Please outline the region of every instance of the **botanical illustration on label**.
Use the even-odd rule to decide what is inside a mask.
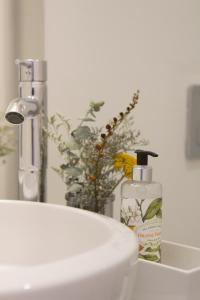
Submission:
[[[138,238],[139,246],[139,258],[157,262],[160,262],[161,254],[160,246],[161,242],[161,230],[162,208],[162,198],[150,199],[129,199],[125,198],[127,199],[122,199],[121,214],[121,222],[127,225],[131,229],[136,232]]]

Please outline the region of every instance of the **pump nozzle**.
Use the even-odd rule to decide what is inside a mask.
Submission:
[[[149,155],[153,157],[158,157],[158,154],[154,153],[155,152],[140,150],[136,150],[135,152],[137,155],[137,165],[148,165],[148,157]]]

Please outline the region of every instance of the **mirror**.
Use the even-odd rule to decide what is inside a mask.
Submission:
[[[61,112],[70,119],[77,120],[84,114],[91,100],[105,101],[104,109],[99,114],[98,124],[103,126],[116,114],[125,108],[135,90],[140,89],[140,100],[134,113],[136,128],[141,130],[142,136],[150,141],[148,148],[159,153],[159,160],[152,161],[154,179],[162,183],[164,188],[164,209],[163,238],[200,247],[199,226],[200,208],[199,193],[200,165],[199,130],[200,124],[199,59],[199,36],[200,20],[198,14],[200,3],[194,0],[182,2],[178,1],[127,1],[96,1],[62,0],[56,1],[28,0],[1,0],[0,5],[0,12],[3,23],[1,30],[2,43],[0,49],[1,71],[0,80],[1,110],[4,111],[7,102],[16,96],[17,83],[14,62],[15,58],[45,58],[48,62],[48,108],[49,116],[57,112]],[[56,166],[61,162],[53,144],[49,144],[48,166],[48,202],[64,204],[65,185],[51,168]],[[17,198],[17,165],[16,154],[6,157],[6,164],[2,164],[0,169],[1,175],[0,198]],[[119,189],[116,193],[115,208],[115,216],[119,217]]]

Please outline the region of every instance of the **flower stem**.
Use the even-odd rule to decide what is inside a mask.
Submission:
[[[94,177],[95,175],[94,186],[94,193],[95,203],[95,207],[98,211],[98,192],[97,183],[99,175],[101,172],[101,170],[99,170],[99,164],[100,160],[103,155],[103,152],[107,142],[116,130],[131,112],[133,110],[134,110],[136,104],[137,104],[139,96],[139,91],[136,91],[138,92],[134,94],[132,103],[130,105],[125,113],[120,112],[120,116],[121,117],[112,119],[116,121],[111,122],[111,123],[106,125],[107,133],[108,134],[104,134],[103,141],[101,144],[101,149],[98,153],[98,154],[95,166],[95,172]],[[114,187],[111,192],[112,193],[117,186],[122,180],[124,176],[124,174],[117,184]]]
[[[125,175],[122,175],[121,177],[116,183],[111,190],[108,196],[110,196],[114,191],[117,187],[122,181],[125,177]]]

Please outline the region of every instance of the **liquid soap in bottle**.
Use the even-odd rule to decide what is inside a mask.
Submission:
[[[126,180],[121,186],[121,222],[125,224],[137,234],[139,245],[139,258],[145,259],[151,261],[160,262],[161,258],[161,232],[162,210],[162,187],[160,183],[152,181],[152,167],[148,166],[148,156],[157,157],[158,155],[153,152],[140,150],[136,150],[137,158],[137,164],[133,169],[133,180]]]

